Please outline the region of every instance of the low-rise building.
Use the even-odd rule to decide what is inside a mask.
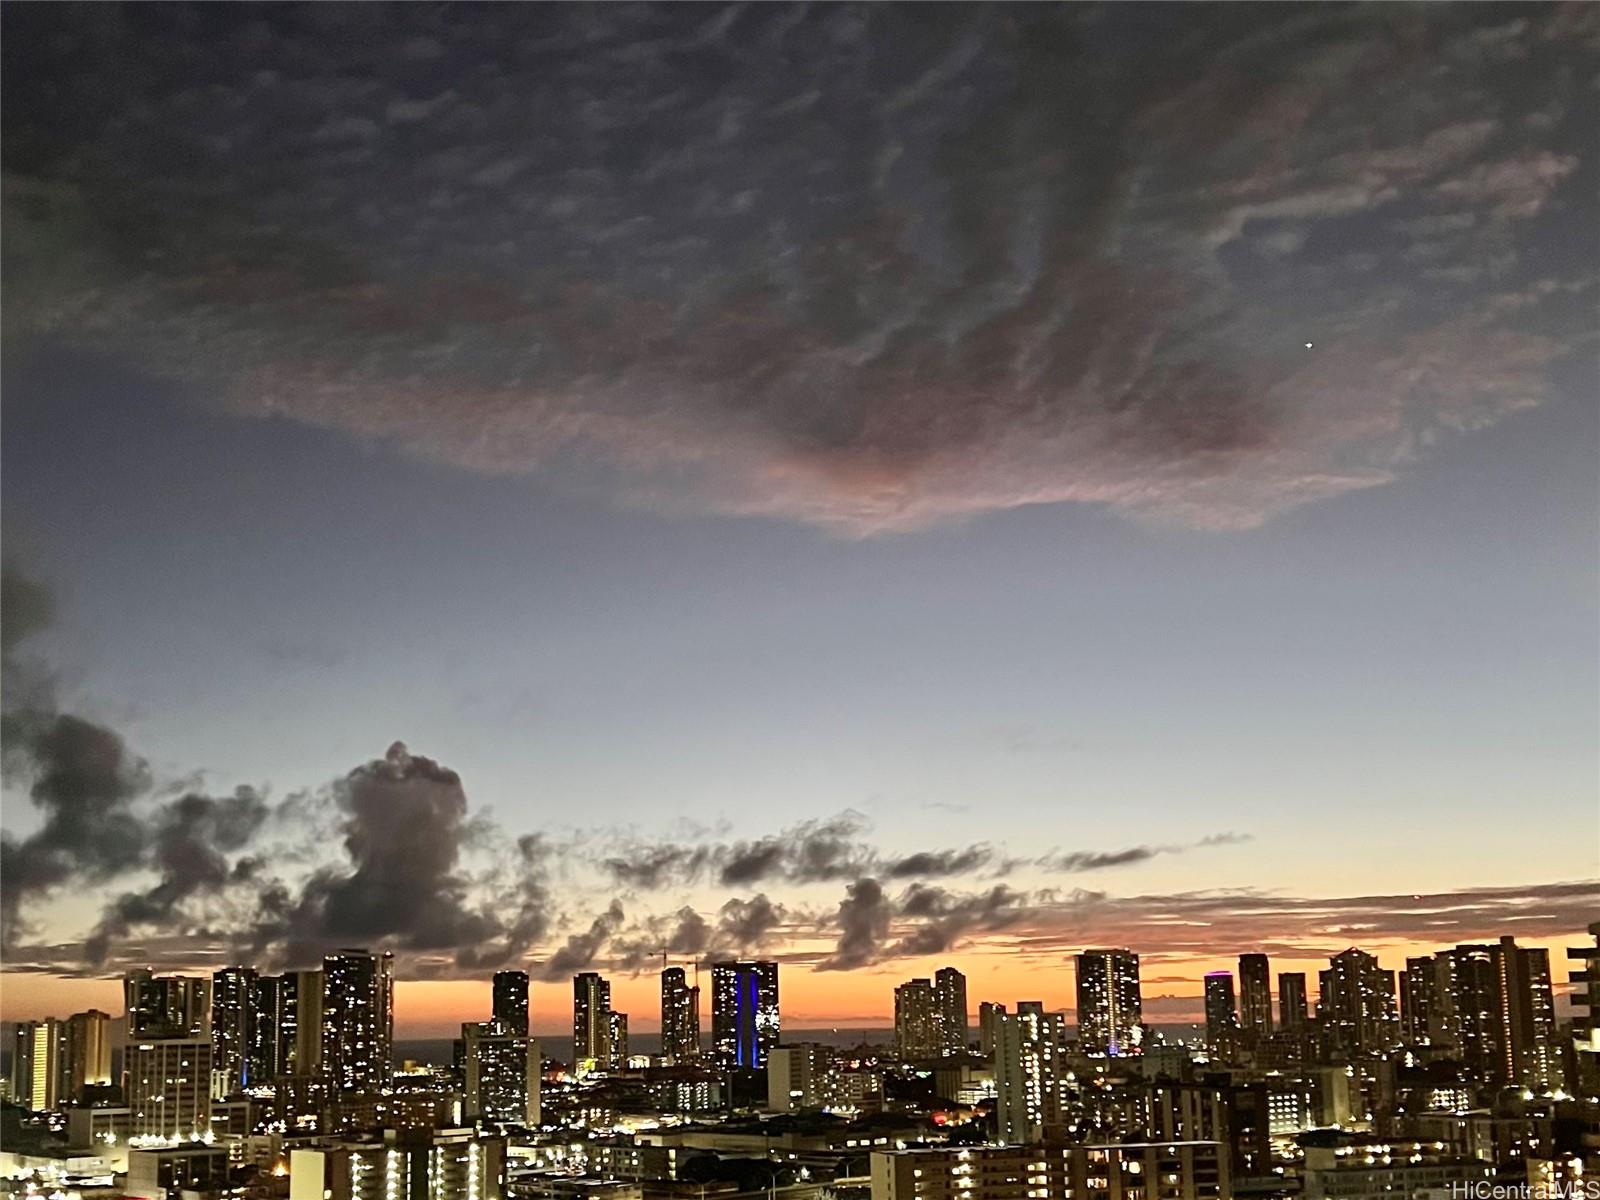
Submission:
[[[1218,1142],[1162,1142],[1091,1145],[980,1146],[876,1151],[871,1154],[871,1200],[1030,1200],[1037,1197],[1071,1197],[1076,1200],[1220,1200],[1231,1195],[1227,1151]]]

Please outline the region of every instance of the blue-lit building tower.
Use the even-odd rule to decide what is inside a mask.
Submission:
[[[768,1053],[778,1045],[780,1030],[778,979],[778,964],[774,961],[731,961],[712,964],[713,1005],[712,1020],[713,1049],[724,1065],[748,1068],[760,1068],[766,1065]]]

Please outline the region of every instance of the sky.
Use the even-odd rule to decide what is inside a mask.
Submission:
[[[400,1028],[427,1037],[482,1015],[488,973],[514,964],[535,974],[535,1022],[560,1027],[573,970],[606,970],[639,1029],[653,1028],[658,965],[738,955],[780,958],[786,1020],[812,1025],[881,1023],[897,982],[953,962],[973,976],[970,998],[1072,1005],[1072,953],[1106,943],[1140,951],[1150,1013],[1190,1019],[1204,971],[1261,948],[1292,970],[1356,943],[1398,967],[1407,953],[1508,933],[1558,951],[1600,913],[1600,481],[1595,322],[1600,13],[1591,6],[404,6],[4,6],[4,608],[3,1013],[7,1020],[116,1004],[125,967],[305,966],[336,945],[392,948],[401,961]]]

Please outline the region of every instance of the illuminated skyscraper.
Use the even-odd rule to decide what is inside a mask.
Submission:
[[[213,1046],[214,1098],[220,1099],[242,1090],[250,1081],[251,1050],[255,1040],[255,1030],[257,973],[253,968],[233,967],[216,972],[211,979],[212,1005],[211,1033]]]
[[[689,984],[685,970],[680,967],[670,967],[661,972],[661,1036],[662,1054],[676,1063],[688,1062],[699,1058],[701,1050],[699,1019],[699,988]]]
[[[941,1054],[947,1056],[964,1052],[968,1045],[967,981],[963,973],[952,967],[943,967],[935,973],[934,982],[936,1021]]]
[[[202,977],[156,976],[146,968],[127,972],[124,979],[126,1033],[129,1041],[144,1038],[190,1038],[209,1037],[211,1011],[210,980]]]
[[[258,977],[252,990],[252,1019],[248,1074],[252,1083],[267,1083],[289,1072],[288,1063],[293,1051],[296,1028],[296,975],[290,974]]]
[[[940,1033],[938,1024],[936,994],[932,982],[925,978],[917,978],[897,986],[894,993],[896,1052],[901,1059],[914,1061],[938,1057],[941,1053]]]
[[[1246,953],[1239,957],[1239,1022],[1245,1044],[1252,1047],[1260,1045],[1271,1035],[1273,1027],[1268,956],[1260,953]]]
[[[63,1073],[62,1056],[64,1036],[63,1023],[53,1018],[23,1023],[19,1028],[27,1031],[28,1108],[36,1112],[46,1112],[56,1109],[64,1100],[62,1084]]]
[[[489,1023],[471,1022],[463,1025],[464,1118],[469,1122],[479,1120],[534,1126],[540,1123],[540,1090],[541,1054],[538,1040],[507,1031],[497,1017]]]
[[[1587,927],[1594,945],[1567,948],[1567,958],[1574,968],[1569,971],[1569,981],[1573,986],[1573,1043],[1576,1060],[1577,1078],[1574,1082],[1582,1097],[1600,1097],[1600,921]]]
[[[1279,997],[1279,1018],[1281,1027],[1286,1031],[1297,1032],[1304,1030],[1308,1022],[1308,1004],[1306,978],[1304,972],[1283,972],[1278,975]]]
[[[1138,955],[1127,949],[1091,949],[1076,955],[1078,1033],[1080,1046],[1087,1053],[1120,1056],[1138,1051],[1142,1016],[1142,1004]]]
[[[1204,979],[1204,1006],[1206,1021],[1206,1041],[1209,1056],[1215,1061],[1231,1062],[1237,1058],[1240,1046],[1240,1032],[1235,1004],[1234,981],[1230,972],[1209,972]]]
[[[492,1018],[502,1031],[526,1038],[529,1031],[529,978],[526,972],[513,970],[496,972],[493,978],[492,991]]]
[[[1554,1093],[1562,1083],[1548,952],[1542,948],[1519,948],[1511,936],[1501,937],[1497,958],[1499,978],[1501,1031],[1499,1040],[1504,1081],[1543,1094]]]
[[[725,1065],[752,1068],[764,1067],[767,1054],[779,1042],[780,1030],[778,964],[773,961],[729,961],[714,964],[712,970],[713,1005],[712,1024],[713,1049]]]
[[[87,1088],[110,1084],[110,1016],[97,1010],[89,1010],[62,1020],[50,1018],[16,1025],[11,1078],[13,1102],[41,1113],[83,1101]]]
[[[1329,1048],[1333,1053],[1353,1057],[1378,1053],[1397,1045],[1399,1038],[1399,1022],[1395,994],[1395,973],[1380,967],[1376,958],[1352,947],[1331,958],[1329,968],[1319,973],[1318,1018]]]
[[[612,1009],[609,1021],[609,1066],[619,1069],[626,1066],[629,1055],[629,1027],[627,1014]]]
[[[595,972],[585,972],[574,976],[573,1039],[574,1065],[586,1064],[590,1067],[605,1067],[611,1064],[611,1034],[612,1030],[609,982]]]
[[[1433,956],[1409,957],[1399,977],[1399,1006],[1402,1041],[1408,1045],[1426,1045],[1432,1043],[1439,978],[1438,963]]]
[[[1496,944],[1468,944],[1441,951],[1430,960],[1408,960],[1408,992],[1419,990],[1410,977],[1426,978],[1425,965],[1432,961],[1428,1027],[1431,1041],[1447,1046],[1481,1084],[1513,1085],[1544,1093],[1556,1091],[1561,1080],[1548,952],[1542,949],[1519,948],[1512,937],[1504,937]]]
[[[61,1093],[64,1101],[81,1102],[87,1088],[107,1086],[111,1083],[111,1017],[97,1009],[71,1015],[64,1024],[61,1051]]]
[[[1006,1005],[984,1000],[979,1007],[979,1034],[980,1052],[986,1056],[992,1056],[995,1052],[995,1028],[999,1016],[1006,1013]]]
[[[1497,945],[1465,944],[1439,951],[1434,957],[1436,977],[1429,1026],[1432,1043],[1449,1047],[1452,1056],[1462,1063],[1471,1077],[1483,1084],[1503,1082],[1504,1060],[1501,1050],[1500,977]]]
[[[176,1141],[198,1140],[210,1136],[212,1044],[209,1038],[164,1038],[129,1042],[124,1051],[124,1099],[130,1110],[130,1136]]]
[[[379,1091],[392,1079],[393,973],[392,954],[373,955],[363,950],[349,950],[325,957],[323,967],[321,1030],[322,1054],[321,1073],[335,1091]]]
[[[1066,1027],[1064,1014],[1042,1012],[1042,1005],[1025,1001],[1015,1014],[997,1013],[994,1019],[996,1049],[995,1053],[997,1142],[1012,1144],[1032,1144],[1042,1140],[1047,1126],[1061,1122],[1063,1115],[1062,1101],[1067,1071],[1065,1056]]]

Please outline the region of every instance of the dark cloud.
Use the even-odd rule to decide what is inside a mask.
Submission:
[[[120,736],[106,728],[70,714],[5,713],[3,736],[16,770],[31,774],[30,798],[43,817],[39,829],[21,840],[0,835],[0,915],[7,944],[21,928],[21,905],[65,883],[98,884],[143,864],[149,832],[131,805],[149,787],[147,764],[129,752]]]
[[[1001,884],[976,894],[958,893],[934,884],[914,883],[898,898],[891,898],[875,879],[865,878],[851,884],[835,915],[825,922],[838,934],[834,951],[816,964],[818,970],[854,970],[897,958],[917,958],[950,952],[969,937],[998,931],[1024,918],[1031,910],[1029,896]]]
[[[284,415],[485,472],[536,472],[639,502],[781,516],[859,533],[1027,504],[1081,500],[1193,526],[1246,527],[1288,507],[1389,481],[1445,434],[1484,427],[1546,397],[1546,369],[1592,334],[1596,13],[1593,7],[1345,6],[745,6],[276,7],[35,5],[8,13],[4,77],[8,330],[127,350],[151,370],[191,381],[250,415]]]
[[[979,872],[995,861],[989,846],[923,851],[887,858],[867,840],[868,822],[858,813],[848,811],[828,819],[804,822],[762,838],[724,843],[635,845],[601,859],[601,866],[616,884],[647,890],[694,884],[707,877],[723,887],[738,888],[771,881],[795,884],[825,883],[877,872],[890,879],[945,877]]]
[[[988,846],[979,845],[960,850],[949,850],[916,853],[894,860],[886,865],[885,873],[888,878],[899,879],[919,877],[933,878],[972,873],[988,865],[994,856]]]
[[[719,909],[715,943],[739,954],[760,949],[765,946],[785,919],[784,910],[762,893],[747,899],[730,899]]]
[[[848,813],[823,821],[805,822],[778,835],[753,842],[740,842],[717,850],[718,881],[726,887],[741,887],[775,878],[794,883],[824,882],[850,877],[862,869],[867,851],[858,836],[867,826],[859,814]]]
[[[54,617],[54,599],[48,587],[25,573],[22,569],[8,562],[0,570],[0,651],[9,674],[14,651],[29,638],[47,627]]]
[[[1023,915],[1029,897],[1004,885],[997,885],[983,894],[960,895],[935,886],[914,884],[897,903],[900,917],[916,919],[915,927],[886,951],[886,957],[918,957],[949,952],[970,936],[997,931],[1013,923]]]
[[[626,919],[620,902],[614,901],[604,912],[594,919],[587,930],[570,935],[564,944],[538,968],[538,977],[547,980],[559,980],[590,967]]]
[[[706,848],[670,845],[635,848],[624,854],[613,856],[604,860],[604,867],[616,884],[651,890],[698,879],[706,867],[710,852]]]
[[[343,817],[341,828],[348,866],[328,866],[312,874],[297,905],[279,922],[277,936],[298,946],[290,955],[297,960],[331,945],[383,943],[391,939],[400,947],[417,950],[475,946],[501,935],[505,929],[497,917],[474,906],[469,899],[469,881],[460,871],[463,846],[472,834],[466,795],[457,773],[425,757],[413,755],[397,741],[383,758],[356,768],[334,786],[331,794]]]
[[[834,922],[838,930],[838,938],[834,952],[817,964],[817,969],[845,971],[871,965],[879,960],[883,943],[888,935],[893,914],[893,906],[879,882],[870,878],[862,878],[849,885],[844,899],[840,902]]]
[[[217,798],[190,792],[163,806],[153,820],[151,866],[161,875],[157,884],[143,891],[125,893],[109,905],[85,944],[85,956],[92,964],[104,963],[113,941],[123,940],[142,926],[164,927],[172,922],[184,902],[199,894],[218,892],[232,882],[248,882],[260,865],[254,858],[229,858],[250,846],[269,814],[268,804],[252,789],[241,786],[232,796]]]
[[[1163,847],[1137,846],[1113,852],[1071,852],[1049,857],[1040,861],[1048,869],[1067,873],[1099,870],[1144,862],[1166,852]]]
[[[783,909],[762,893],[750,898],[730,898],[716,911],[714,923],[691,906],[683,906],[675,912],[644,917],[635,927],[611,940],[607,957],[608,968],[634,972],[660,963],[663,954],[670,959],[692,959],[704,964],[728,957],[740,957],[765,949],[786,918]]]
[[[1135,846],[1115,851],[1087,851],[1055,852],[1036,860],[1036,865],[1050,871],[1065,873],[1080,873],[1104,870],[1143,863],[1159,856],[1181,854],[1191,849],[1211,848],[1242,844],[1251,840],[1251,835],[1230,831],[1226,831],[1206,836],[1188,845]]]
[[[48,626],[55,610],[50,589],[9,561],[0,571],[0,670],[4,671],[5,696],[0,718],[0,740],[6,780],[24,782],[41,824],[20,841],[8,832],[0,833],[0,946],[10,946],[24,928],[23,906],[68,882],[100,884],[142,864],[149,840],[148,832],[132,804],[151,787],[148,767],[113,730],[82,717],[57,710],[48,668],[23,657],[25,642]]]

